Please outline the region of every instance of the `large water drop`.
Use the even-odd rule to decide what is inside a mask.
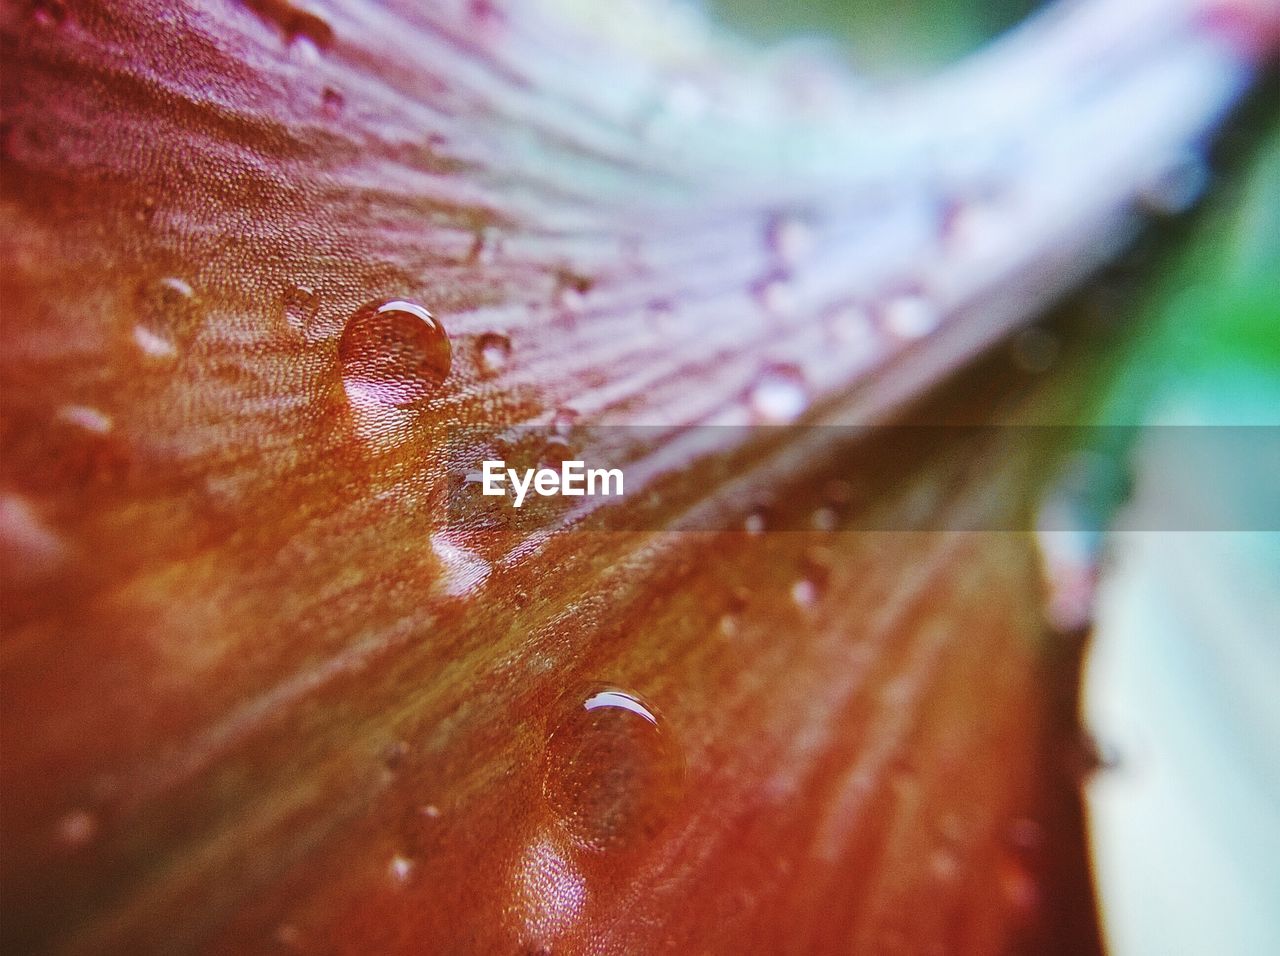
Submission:
[[[338,352],[344,387],[353,401],[405,408],[416,406],[431,396],[449,374],[451,363],[451,346],[443,326],[422,306],[403,300],[389,300],[366,305],[351,316],[339,341]]]
[[[547,804],[572,839],[581,846],[597,850],[617,849],[641,843],[654,835],[667,823],[683,790],[684,766],[682,753],[657,712],[636,694],[614,687],[597,685],[569,692],[560,699],[550,723],[543,764],[543,792]]]

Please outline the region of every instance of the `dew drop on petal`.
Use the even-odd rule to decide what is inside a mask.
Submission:
[[[449,374],[451,363],[451,346],[443,326],[422,306],[403,300],[387,300],[368,305],[355,312],[348,321],[338,344],[338,355],[344,387],[353,401],[406,408],[418,405],[434,393]]]
[[[137,298],[137,321],[133,330],[134,342],[146,356],[156,359],[170,359],[176,356],[184,344],[194,335],[200,320],[199,304],[195,292],[187,282],[178,277],[166,277],[140,287]]]
[[[322,93],[322,113],[331,118],[335,118],[341,114],[345,107],[345,98],[340,91],[331,87],[325,87]]]
[[[486,333],[479,337],[476,348],[480,369],[485,376],[494,376],[501,372],[507,365],[510,358],[511,344],[507,336],[496,333]]]
[[[37,24],[49,28],[58,26],[66,20],[67,14],[67,6],[64,0],[37,0],[31,6],[31,15]]]
[[[763,509],[755,509],[746,516],[743,525],[744,529],[749,535],[756,536],[763,534],[767,527],[767,516]]]
[[[912,341],[923,338],[935,330],[941,324],[941,316],[937,308],[921,291],[911,291],[894,295],[885,302],[881,311],[882,320],[887,331],[901,340]]]
[[[572,459],[573,453],[572,446],[564,435],[554,434],[547,439],[542,448],[539,458],[539,467],[558,469],[564,461]]]
[[[438,591],[446,597],[456,598],[468,596],[481,588],[492,572],[492,565],[479,555],[465,547],[453,541],[444,532],[438,532],[430,536],[431,549],[440,563],[441,574],[436,586]]]
[[[552,430],[555,435],[566,438],[571,432],[580,416],[578,412],[568,407],[560,407],[555,411],[552,421]]]
[[[820,507],[811,514],[811,526],[816,530],[822,532],[829,532],[834,531],[838,524],[839,516],[835,509],[828,507]]]
[[[60,421],[96,435],[105,436],[113,430],[113,422],[110,416],[92,407],[81,405],[66,405],[59,408],[55,417]]]
[[[391,858],[388,864],[388,874],[394,883],[401,884],[407,883],[412,875],[415,865],[413,861],[407,857],[397,854]]]
[[[99,825],[96,816],[83,808],[66,813],[58,822],[58,835],[61,842],[69,848],[78,848],[86,845],[93,840],[97,833]]]
[[[819,590],[815,582],[807,578],[801,578],[794,582],[791,588],[791,596],[794,603],[801,608],[811,608],[818,602]]]
[[[764,311],[775,318],[787,318],[795,313],[797,305],[791,281],[785,276],[772,276],[758,283],[754,290],[755,297]]]
[[[543,759],[543,794],[548,806],[573,841],[583,847],[601,851],[632,847],[652,837],[668,822],[682,794],[684,778],[684,757],[661,716],[635,693],[604,684],[569,691],[558,700],[548,727],[549,734]]]
[[[312,331],[319,310],[320,300],[316,292],[308,286],[295,285],[287,289],[282,297],[281,310],[286,323],[297,333],[305,335]]]
[[[815,244],[812,229],[804,219],[792,213],[781,213],[770,217],[766,230],[766,241],[774,256],[785,266],[792,267],[798,264],[812,252]]]
[[[750,389],[749,398],[752,413],[756,422],[764,424],[785,424],[794,421],[802,415],[808,407],[809,397],[805,379],[798,366],[787,364],[773,364],[764,368]]]

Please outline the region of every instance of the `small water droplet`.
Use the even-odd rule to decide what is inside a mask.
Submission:
[[[770,249],[783,265],[793,267],[798,264],[811,253],[814,247],[814,238],[812,229],[802,217],[791,213],[780,213],[771,217],[766,228],[766,241]]]
[[[441,811],[439,807],[433,804],[428,804],[421,807],[419,812],[423,816],[429,819],[438,819],[441,815]]]
[[[761,307],[770,315],[776,318],[787,318],[795,313],[797,305],[792,284],[788,277],[781,275],[774,275],[763,280],[755,287],[754,294]]]
[[[138,321],[133,330],[133,338],[138,347],[151,358],[168,359],[175,357],[182,346],[191,338],[199,324],[198,300],[191,286],[181,278],[166,277],[140,288],[138,295]]]
[[[919,340],[932,332],[941,324],[941,315],[930,300],[920,291],[914,290],[900,293],[891,297],[882,307],[881,316],[886,330],[897,338],[908,341]]]
[[[261,14],[276,23],[290,44],[296,48],[305,46],[311,48],[304,55],[311,57],[330,48],[334,41],[334,31],[330,24],[316,12],[286,0],[260,0],[252,6]]]
[[[548,438],[544,444],[539,457],[539,466],[546,468],[559,469],[563,462],[572,459],[573,453],[572,447],[568,440],[562,435],[554,434]]]
[[[1005,898],[1013,909],[1024,915],[1031,913],[1037,908],[1040,899],[1037,881],[1029,866],[1015,854],[1007,853],[1001,855],[997,869],[999,885]]]
[[[429,397],[448,376],[451,365],[451,347],[443,326],[425,308],[405,300],[387,300],[364,306],[350,317],[339,341],[338,354],[345,389],[352,400],[404,408],[415,406]]]
[[[543,760],[543,794],[548,805],[575,843],[594,850],[618,849],[648,840],[666,824],[681,796],[684,775],[683,756],[658,713],[636,694],[603,684],[567,693],[556,703]]]
[[[88,811],[83,809],[79,809],[68,813],[59,820],[58,827],[58,835],[61,842],[68,847],[75,848],[83,847],[92,841],[97,834],[99,825],[96,817]]]
[[[64,0],[35,0],[30,9],[32,18],[41,26],[49,28],[61,25],[66,19],[68,11]]]
[[[66,405],[59,408],[56,414],[57,420],[87,432],[100,436],[108,435],[114,428],[112,419],[104,413],[92,407],[81,405]]]
[[[331,118],[335,118],[341,114],[345,107],[345,96],[338,90],[331,87],[325,87],[322,93],[322,113]]]
[[[816,605],[819,597],[819,588],[815,582],[807,578],[802,578],[794,582],[790,591],[793,602],[799,607],[806,609],[811,608]]]
[[[475,231],[468,258],[473,263],[479,265],[493,265],[500,257],[502,242],[501,237],[494,230],[487,228],[480,228]]]
[[[763,534],[767,526],[767,515],[763,509],[754,509],[748,514],[744,520],[744,529],[749,535],[756,536]]]
[[[307,335],[313,328],[320,304],[320,298],[313,289],[307,286],[295,285],[286,290],[282,298],[281,312],[286,322],[297,333]]]
[[[727,613],[721,616],[718,622],[718,629],[720,634],[726,638],[731,638],[737,635],[739,628],[738,618],[733,614]]]
[[[750,404],[755,420],[763,424],[786,424],[794,421],[802,415],[808,407],[809,397],[804,377],[798,366],[787,364],[775,364],[765,367],[750,390]]]
[[[511,343],[507,336],[496,333],[487,333],[480,336],[477,342],[477,353],[481,370],[485,376],[494,376],[501,372],[507,366],[511,351]]]
[[[412,875],[415,866],[414,861],[402,855],[398,854],[391,858],[388,864],[388,874],[395,883],[402,884],[407,883]]]
[[[444,532],[438,532],[430,536],[431,547],[441,566],[441,576],[436,588],[446,597],[463,597],[476,591],[485,583],[492,571],[492,566],[478,554],[454,542]]]
[[[10,494],[0,495],[0,575],[11,584],[32,584],[55,573],[67,557],[66,548],[59,536],[42,522],[38,514],[24,498]]]
[[[834,531],[838,525],[839,517],[835,509],[828,507],[822,507],[815,510],[811,517],[811,525],[815,530],[826,533]]]
[[[572,431],[580,416],[578,412],[568,407],[560,407],[555,411],[552,422],[552,431],[556,436],[567,437]]]
[[[560,271],[557,276],[557,283],[555,293],[555,301],[558,308],[564,313],[575,315],[582,310],[586,302],[586,297],[593,284],[590,279],[565,271]]]
[[[859,355],[869,355],[874,353],[878,343],[878,337],[872,317],[866,308],[856,303],[846,303],[832,310],[827,316],[826,325],[829,337],[835,344],[852,349]]]

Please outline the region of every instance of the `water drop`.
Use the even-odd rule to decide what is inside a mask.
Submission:
[[[470,262],[480,265],[492,265],[499,259],[502,245],[501,237],[493,229],[480,228],[475,231],[473,240],[468,257]]]
[[[11,494],[0,495],[0,576],[10,584],[29,585],[55,573],[66,559],[67,549],[57,534],[43,523],[37,513],[25,499]]]
[[[732,638],[738,633],[739,625],[737,617],[733,614],[729,613],[725,613],[720,618],[718,622],[718,629],[720,634],[726,638]]]
[[[571,432],[579,417],[579,413],[570,407],[560,407],[555,411],[552,422],[552,431],[556,436],[567,437]]]
[[[797,306],[791,282],[786,276],[776,275],[767,278],[758,284],[753,291],[761,307],[769,314],[778,318],[787,318],[795,313]]]
[[[808,578],[802,578],[794,582],[790,591],[793,602],[799,607],[806,609],[813,607],[818,602],[819,592],[817,584]]]
[[[78,848],[86,845],[93,840],[98,831],[98,822],[95,816],[87,810],[79,809],[68,813],[62,817],[58,824],[58,835],[61,842],[71,848]]]
[[[799,418],[807,408],[809,400],[806,383],[803,374],[797,366],[788,364],[775,364],[765,367],[750,390],[750,404],[755,420],[763,424],[787,424]]]
[[[367,305],[351,315],[339,341],[338,354],[345,389],[353,401],[405,408],[417,405],[430,396],[450,373],[451,347],[443,327],[424,307],[402,300],[388,300]]]
[[[558,275],[555,297],[556,304],[563,313],[573,315],[581,311],[585,304],[586,296],[593,284],[590,279],[562,270]]]
[[[869,355],[875,352],[877,344],[877,334],[873,320],[867,309],[856,303],[847,303],[832,310],[827,316],[826,325],[829,337],[835,344],[850,348],[860,355]]]
[[[615,687],[597,685],[564,694],[555,706],[543,763],[543,794],[548,806],[572,839],[581,846],[596,850],[620,849],[653,837],[666,824],[679,800],[683,786],[684,768],[681,752],[658,713],[639,696]]]
[[[81,405],[66,405],[59,408],[55,417],[61,422],[97,436],[106,436],[114,429],[113,421],[108,415],[92,407]]]
[[[431,549],[440,563],[441,576],[435,588],[446,597],[463,597],[476,591],[485,583],[492,571],[492,566],[481,556],[453,541],[443,532],[438,532],[430,536]]]
[[[808,223],[800,216],[788,213],[782,213],[771,217],[766,228],[766,241],[770,249],[782,264],[792,268],[810,254],[814,246],[813,232]]]
[[[571,460],[573,456],[572,446],[564,436],[556,434],[549,437],[543,446],[539,458],[539,466],[546,468],[559,469],[562,463],[567,460]]]
[[[341,114],[345,107],[345,97],[341,92],[331,87],[325,87],[322,93],[322,111],[327,117],[335,118]]]
[[[429,819],[438,819],[441,815],[441,811],[439,807],[433,804],[428,804],[421,807],[419,811],[421,815]]]
[[[493,376],[501,372],[506,366],[510,358],[511,346],[509,338],[504,335],[496,333],[487,333],[480,336],[477,342],[477,353],[481,370],[485,376]]]
[[[320,303],[319,297],[313,289],[307,286],[295,285],[286,290],[282,298],[281,312],[286,322],[294,331],[305,336],[313,329]]]
[[[1007,853],[1001,855],[997,869],[999,886],[1007,902],[1015,911],[1024,916],[1034,911],[1038,907],[1040,896],[1037,881],[1029,866],[1015,854]]]
[[[35,22],[44,27],[52,28],[61,25],[67,17],[67,7],[64,0],[36,0],[31,7],[31,15]]]
[[[276,22],[290,44],[308,58],[318,58],[318,53],[328,49],[334,41],[334,31],[328,22],[315,12],[286,0],[259,0],[253,6],[263,15]]]
[[[763,534],[767,526],[767,517],[764,510],[757,508],[750,512],[744,520],[744,529],[749,535],[756,536]]]
[[[400,884],[408,882],[415,867],[414,861],[400,854],[395,854],[388,863],[388,874],[393,881]]]
[[[167,277],[143,286],[138,292],[138,321],[133,330],[134,343],[150,358],[169,359],[176,356],[180,348],[194,333],[199,323],[198,300],[191,286],[181,278]]]
[[[890,298],[883,306],[881,315],[886,330],[899,339],[910,341],[921,339],[936,329],[941,321],[941,316],[936,308],[922,292],[915,290],[900,293]]]
[[[830,507],[822,507],[815,510],[811,517],[811,525],[815,530],[826,533],[834,531],[838,524],[839,517],[836,511]]]

